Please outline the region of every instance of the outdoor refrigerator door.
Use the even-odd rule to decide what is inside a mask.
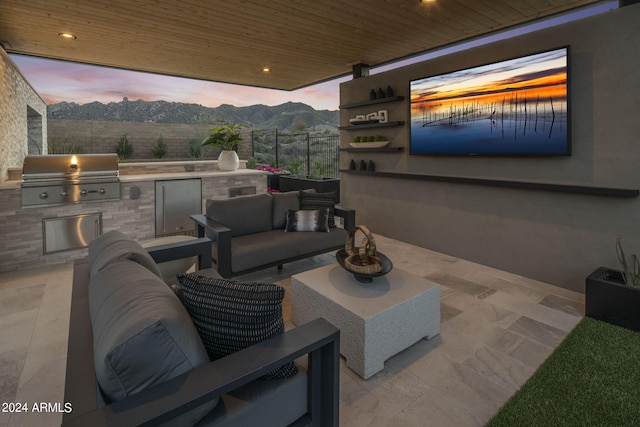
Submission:
[[[191,234],[195,229],[194,222],[190,219],[190,215],[202,213],[202,200],[201,179],[182,179],[180,180],[156,181],[156,236],[176,234]]]

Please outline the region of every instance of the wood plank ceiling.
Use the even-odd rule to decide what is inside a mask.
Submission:
[[[0,5],[0,41],[7,52],[222,82],[289,90],[350,73],[354,64],[365,63],[374,66],[418,53],[598,2],[594,0],[440,0],[424,4],[417,0],[245,0],[233,1],[209,0],[1,0]],[[63,32],[73,33],[78,39],[67,40],[57,36]],[[262,72],[262,67],[270,67],[271,73]]]

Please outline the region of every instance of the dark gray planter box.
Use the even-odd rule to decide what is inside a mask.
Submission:
[[[585,314],[589,317],[636,331],[640,331],[640,289],[625,285],[622,271],[601,267],[587,277],[585,292]]]
[[[267,176],[267,187],[271,189],[272,190],[276,190],[281,191],[280,188],[280,179],[282,176],[286,176],[286,174],[279,174],[273,173],[268,175]]]
[[[314,179],[281,175],[279,181],[280,191],[284,192],[289,191],[293,191],[309,189],[314,189],[319,193],[336,192],[336,204],[340,201],[340,178],[332,178]]]

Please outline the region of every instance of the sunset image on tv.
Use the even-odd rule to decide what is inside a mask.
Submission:
[[[411,105],[411,131],[410,146],[412,154],[511,155],[525,154],[534,155],[570,155],[569,134],[568,130],[567,47],[555,50],[411,81],[410,87]]]

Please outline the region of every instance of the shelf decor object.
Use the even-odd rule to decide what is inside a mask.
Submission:
[[[348,144],[353,148],[381,148],[385,147],[389,145],[390,141],[375,141],[371,142],[353,142]]]

